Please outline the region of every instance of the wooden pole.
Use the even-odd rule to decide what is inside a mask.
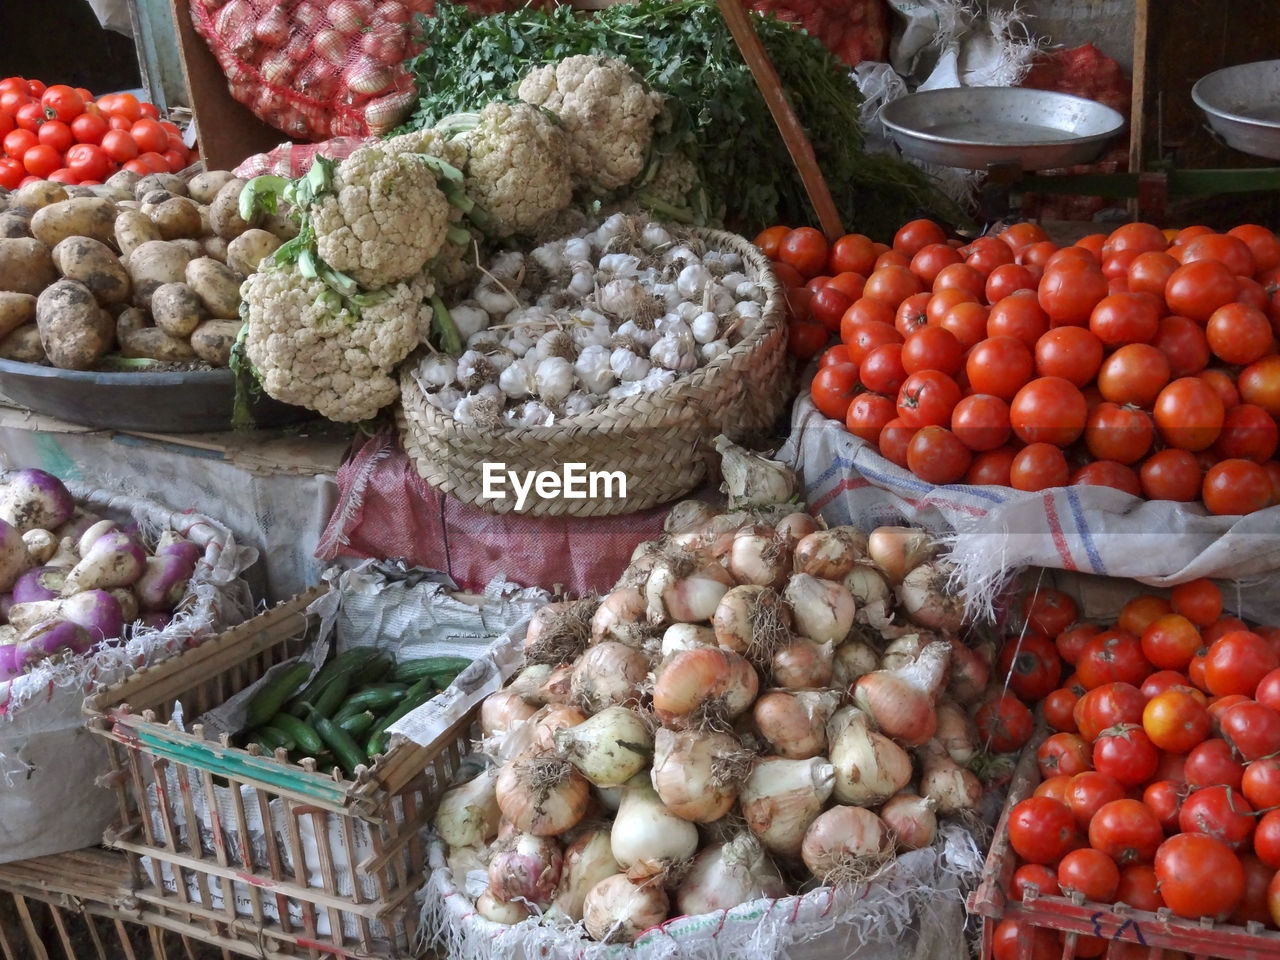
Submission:
[[[783,90],[776,71],[760,40],[750,16],[740,0],[717,0],[719,8],[741,53],[750,69],[799,173],[822,230],[831,242],[845,232],[827,184],[818,165],[811,143]]]

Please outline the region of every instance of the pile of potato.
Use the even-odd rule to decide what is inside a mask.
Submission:
[[[248,224],[238,214],[238,197],[244,182],[225,170],[191,175],[153,174],[142,177],[122,170],[100,186],[76,186],[47,181],[32,182],[10,193],[0,192],[0,358],[77,370],[94,369],[110,354],[178,363],[204,361],[215,367],[225,367],[241,326],[239,286],[261,260],[297,231],[285,217],[273,216]]]

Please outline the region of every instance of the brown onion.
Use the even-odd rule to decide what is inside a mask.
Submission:
[[[571,682],[571,701],[590,712],[596,712],[611,704],[626,705],[640,703],[642,688],[649,671],[649,660],[640,650],[615,641],[606,641],[588,648],[579,659],[574,669]]]
[[[747,709],[755,699],[759,688],[759,679],[753,666],[743,657],[729,650],[709,647],[680,652],[666,660],[658,671],[653,694],[653,708],[661,722],[670,726],[681,726],[690,719],[698,719],[698,714],[710,714],[719,719],[732,719]]]
[[[914,662],[896,670],[879,670],[859,678],[854,687],[854,699],[886,735],[908,746],[918,746],[931,738],[936,728],[935,700],[945,681],[951,650],[949,643],[935,642],[927,645]]]
[[[490,695],[482,702],[480,710],[480,724],[483,735],[487,737],[503,735],[511,728],[527,720],[537,712],[538,707],[524,700],[517,691],[501,690]]]
[[[812,532],[796,544],[794,551],[794,571],[829,580],[842,580],[852,569],[859,556],[858,545],[847,532],[849,528],[840,528]]]
[[[801,854],[805,864],[814,876],[824,881],[838,882],[847,878],[864,879],[874,874],[877,868],[887,860],[892,847],[891,839],[883,821],[874,813],[864,808],[851,806],[835,806],[818,816],[805,833]]]
[[[670,811],[683,819],[698,823],[708,823],[720,819],[733,807],[740,785],[750,771],[752,755],[735,736],[721,732],[675,731],[660,727],[655,733],[651,779],[658,796]]]
[[[634,884],[624,873],[602,879],[586,895],[583,911],[583,922],[588,933],[594,940],[618,943],[631,943],[641,932],[666,920],[669,907],[668,897],[658,878],[649,878]]]
[[[800,691],[772,690],[761,695],[753,707],[753,715],[757,729],[776,755],[792,759],[806,759],[822,755],[827,746],[826,724],[839,705],[840,694],[833,690],[804,690]]]
[[[610,639],[634,645],[637,637],[641,634],[646,609],[644,597],[638,589],[627,587],[615,590],[604,597],[591,620],[590,637],[591,644],[598,644]]]
[[[931,557],[934,551],[934,545],[931,537],[926,531],[916,528],[901,526],[882,526],[872,531],[868,537],[867,551],[872,561],[892,584],[900,583],[911,571]]]
[[[822,810],[834,787],[834,767],[822,757],[805,760],[793,760],[774,756],[759,759],[739,792],[739,806],[749,828],[769,851],[785,857],[796,857],[800,854],[805,831]]]
[[[932,844],[937,834],[937,819],[934,811],[935,801],[908,792],[893,795],[882,807],[878,814],[891,832],[896,850],[900,852],[921,849]]]
[[[797,543],[806,536],[822,528],[820,521],[807,513],[801,512],[794,512],[783,517],[775,526],[775,532],[789,552],[793,552]]]
[[[856,606],[851,594],[842,584],[800,573],[791,577],[784,591],[784,597],[792,609],[796,632],[819,642],[837,643],[844,640],[852,627]]]
[[[819,643],[806,637],[796,637],[788,644],[778,649],[772,660],[771,670],[774,681],[778,686],[791,690],[799,690],[825,687],[830,685],[833,674],[834,643]]]
[[[577,824],[586,814],[590,789],[588,781],[567,761],[554,757],[535,755],[524,755],[504,765],[499,772],[496,784],[497,802],[504,816],[517,830],[537,836],[557,836]]]

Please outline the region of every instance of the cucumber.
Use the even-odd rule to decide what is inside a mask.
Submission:
[[[390,654],[380,650],[376,655],[370,658],[367,663],[353,674],[351,684],[351,689],[359,689],[382,681],[393,668],[395,664],[394,658]]]
[[[401,682],[412,683],[425,678],[431,678],[441,690],[448,686],[461,670],[473,661],[465,657],[447,656],[435,656],[399,661],[391,672],[390,679]]]
[[[359,669],[379,652],[373,648],[367,647],[356,647],[343,652],[323,664],[309,683],[297,696],[298,701],[309,700],[316,695],[333,677]],[[296,716],[303,716],[306,712],[298,713],[290,710]]]
[[[375,714],[368,710],[343,718],[334,720],[335,724],[354,738],[367,733],[373,726],[376,720]]]
[[[351,687],[351,674],[345,673],[332,679],[315,698],[310,705],[323,715],[328,717],[341,707]]]
[[[400,702],[406,695],[409,689],[408,685],[392,683],[365,687],[347,698],[343,706],[343,710],[357,709],[361,710],[368,709],[376,711],[382,711]]]
[[[303,754],[314,757],[324,749],[324,743],[317,733],[303,721],[285,712],[281,712],[273,717],[269,725],[277,728],[292,740],[297,749]]]
[[[353,776],[357,766],[366,763],[365,757],[354,739],[327,717],[321,715],[313,709],[309,714],[309,719],[316,731],[335,757],[340,768],[349,776]]]
[[[398,704],[375,723],[366,744],[366,756],[370,759],[384,752],[389,742],[389,735],[385,732],[388,727],[431,698],[436,691],[430,677],[425,677],[410,687]]]
[[[299,662],[281,671],[260,689],[249,702],[247,713],[249,723],[253,726],[261,726],[278,712],[289,697],[307,680],[312,668],[309,663]]]
[[[286,732],[277,727],[269,725],[264,725],[253,732],[251,739],[259,744],[268,755],[273,755],[276,749],[282,747],[288,750],[294,749],[296,745]]]

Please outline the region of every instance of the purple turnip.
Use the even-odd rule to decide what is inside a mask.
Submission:
[[[80,557],[84,557],[88,551],[99,538],[112,531],[119,529],[119,525],[113,521],[102,519],[83,530],[75,544],[75,551]]]
[[[68,521],[53,531],[59,539],[70,538],[73,542],[77,542],[85,530],[102,520],[102,516],[77,507],[72,516]]]
[[[99,536],[86,551],[81,550],[82,560],[68,574],[63,590],[63,596],[69,596],[87,590],[129,586],[139,578],[145,569],[146,555],[140,546],[124,532],[116,529]]]
[[[73,498],[62,482],[51,474],[37,469],[24,469],[9,475],[0,493],[0,518],[16,527],[21,533],[38,528],[53,529],[67,522],[75,510]]]
[[[18,529],[6,521],[0,519],[0,591],[9,591],[20,575],[33,565],[28,556],[26,546]]]
[[[57,552],[59,543],[57,538],[51,531],[41,528],[37,528],[26,532],[22,536],[30,561],[36,564],[45,564]]]
[[[188,583],[194,571],[196,559],[188,551],[186,556],[170,554],[146,558],[146,570],[134,586],[141,608],[146,611],[172,611],[186,594]]]
[[[105,590],[87,590],[67,598],[12,605],[9,614],[10,624],[21,632],[45,620],[61,619],[70,621],[84,627],[95,641],[117,638],[123,633],[123,618],[118,602]]]
[[[26,571],[15,581],[12,591],[13,603],[21,603],[55,599],[62,595],[62,591],[68,571],[65,567],[43,566]]]
[[[120,609],[123,622],[127,624],[136,620],[140,611],[138,598],[130,588],[110,588],[109,593],[116,601]]]

